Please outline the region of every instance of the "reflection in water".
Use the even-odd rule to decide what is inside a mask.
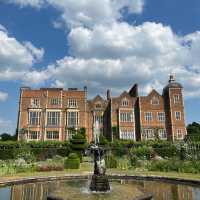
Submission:
[[[88,181],[86,180],[71,180],[69,181],[62,181],[44,182],[28,184],[19,185],[15,185],[11,187],[0,188],[0,200],[46,200],[47,195],[51,194],[55,194],[65,199],[76,200],[76,199],[91,200],[100,200],[109,199],[107,200],[116,199],[132,199],[136,196],[141,195],[144,191],[153,194],[155,200],[200,200],[200,187],[195,187],[184,185],[173,184],[160,182],[148,181],[125,180],[121,181],[112,181],[111,184],[112,191],[110,193],[102,194],[90,193],[87,191]]]
[[[11,188],[10,187],[6,187],[4,188],[0,188],[0,200],[5,200],[3,199],[7,200],[5,199],[10,199],[11,192]]]
[[[149,192],[151,192],[152,191],[154,195],[154,199],[163,200],[195,200],[200,199],[200,196],[196,197],[193,191],[193,187],[184,185],[176,184],[172,184],[160,182],[153,182],[151,181],[147,182],[148,181],[144,182],[144,189]],[[196,189],[200,191],[200,188],[196,188]]]

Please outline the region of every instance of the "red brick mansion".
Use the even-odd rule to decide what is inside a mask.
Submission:
[[[115,97],[111,96],[110,90],[107,91],[107,98],[105,99],[98,95],[93,99],[88,100],[87,95],[87,86],[82,91],[72,87],[67,90],[60,88],[41,88],[37,90],[26,87],[21,88],[20,93],[18,120],[18,140],[24,139],[28,141],[36,141],[57,140],[62,141],[70,139],[73,133],[72,129],[76,130],[85,127],[88,141],[93,141],[93,136],[94,124],[98,121],[100,132],[110,140],[116,139],[129,140],[152,140],[156,138],[163,140],[182,140],[186,134],[184,106],[183,91],[183,87],[179,83],[175,81],[174,77],[170,76],[169,82],[164,88],[161,95],[156,90],[152,90],[147,96],[140,96],[138,93],[138,85],[136,84],[128,91],[122,92],[119,96]]]

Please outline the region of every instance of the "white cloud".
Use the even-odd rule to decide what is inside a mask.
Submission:
[[[74,56],[88,58],[92,57],[99,58],[121,58],[128,57],[133,55],[141,57],[148,57],[150,58],[155,55],[167,55],[172,54],[172,52],[178,51],[182,47],[179,45],[177,36],[173,33],[170,27],[166,27],[161,24],[147,22],[139,26],[132,26],[124,22],[125,23],[114,23],[110,26],[102,25],[96,25],[92,30],[84,27],[80,27],[72,29],[68,37],[68,40],[71,48],[71,52]]]
[[[43,5],[45,1],[43,0],[5,0],[9,2],[9,3],[13,3],[19,5],[21,7],[31,6],[37,8],[43,7],[41,6]]]
[[[31,70],[23,74],[23,77],[21,79],[25,85],[34,85],[36,86],[42,84],[51,77],[51,74],[47,71],[46,70],[42,71]]]
[[[32,55],[35,61],[36,62],[41,61],[44,55],[44,50],[43,48],[39,49],[34,46],[31,42],[24,42],[24,45],[27,49]]]
[[[6,28],[2,25],[0,23],[0,31],[6,32],[7,33],[8,32]]]
[[[144,4],[144,0],[100,0],[102,1],[96,0],[81,0],[77,1],[71,0],[47,0],[48,3],[56,8],[62,12],[62,18],[64,22],[68,25],[73,26],[81,26],[83,25],[88,27],[92,27],[97,24],[109,24],[114,22],[122,17],[121,10],[124,8],[128,8],[129,13],[133,13],[140,14],[143,10]]]
[[[38,8],[49,5],[60,11],[60,19],[54,22],[54,27],[59,28],[64,24],[67,25],[67,30],[71,32],[67,37],[70,47],[69,49],[71,57],[65,57],[48,66],[44,70],[38,71],[31,68],[34,62],[42,59],[44,53],[43,49],[37,49],[28,43],[22,44],[13,39],[23,47],[20,55],[16,56],[12,51],[11,58],[15,58],[11,66],[18,66],[18,70],[15,70],[11,67],[4,67],[2,75],[0,69],[0,80],[4,77],[8,79],[12,77],[20,77],[20,71],[24,71],[22,81],[27,83],[37,84],[48,80],[53,80],[52,86],[65,87],[82,87],[87,82],[92,92],[101,91],[105,91],[105,88],[110,87],[116,92],[129,87],[134,82],[138,82],[142,91],[147,93],[153,87],[158,88],[160,92],[166,83],[170,73],[175,73],[179,82],[183,83],[186,91],[186,95],[192,97],[198,96],[200,92],[199,86],[200,82],[200,60],[199,56],[200,48],[200,32],[196,32],[183,36],[175,34],[169,26],[165,26],[161,23],[147,22],[137,26],[131,25],[123,20],[123,13],[125,9],[130,13],[140,14],[144,8],[144,0],[78,0],[39,0],[35,1],[15,0],[11,0],[21,6],[32,6]],[[1,46],[0,48],[0,67],[1,63]],[[3,31],[4,35],[10,39],[10,37]],[[19,56],[26,53],[29,56]]]
[[[123,8],[123,7],[127,7],[128,8],[128,12],[130,13],[141,14],[143,12],[145,1],[143,0],[114,0],[113,3],[118,9],[119,10]]]
[[[92,91],[96,92],[96,88],[103,92],[107,88],[111,87],[116,91],[129,86],[134,82],[138,82],[141,86],[142,92],[149,92],[150,88],[155,88],[162,92],[162,88],[167,84],[168,75],[172,72],[176,74],[179,82],[183,83],[187,96],[193,97],[200,92],[199,86],[200,80],[200,72],[199,68],[200,62],[198,55],[200,44],[200,35],[198,32],[184,36],[179,36],[174,33],[169,26],[165,26],[159,23],[147,22],[137,26],[132,26],[124,22],[122,23],[113,23],[112,26],[102,25],[96,25],[92,30],[84,27],[73,28],[68,37],[71,53],[73,57],[66,57],[57,61],[57,63],[48,67],[48,72],[54,79],[56,83],[61,83],[67,86],[77,86],[81,87],[87,79]]]
[[[7,31],[6,31],[1,28],[0,31],[0,80],[12,80],[21,79],[19,78],[23,76],[23,73],[28,72],[34,64],[42,59],[44,54],[44,50],[36,48],[32,43],[28,42],[21,43],[15,38],[9,35]]]
[[[124,8],[128,9],[129,13],[133,13],[138,14],[142,13],[144,5],[144,0],[100,0],[102,1],[96,0],[9,0],[8,2],[17,4],[22,7],[31,6],[36,8],[40,8],[44,6],[48,5],[52,6],[61,12],[61,19],[69,26],[82,26],[82,25],[90,27],[94,26],[96,24],[109,24],[121,18],[122,18],[121,10]]]
[[[8,94],[4,92],[1,92],[0,90],[0,101],[6,101],[8,97]]]

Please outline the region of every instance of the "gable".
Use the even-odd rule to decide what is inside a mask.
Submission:
[[[92,100],[95,104],[95,102],[104,102],[104,99],[99,95],[98,95]]]
[[[154,88],[147,96],[147,97],[151,97],[150,98],[154,96],[160,98],[161,96]]]
[[[128,94],[125,90],[123,93],[122,92],[120,96],[118,96],[122,99],[123,98],[130,98],[129,92]]]

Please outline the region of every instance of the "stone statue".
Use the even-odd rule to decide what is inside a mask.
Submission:
[[[101,148],[96,146],[93,148],[94,156],[94,174],[101,175],[105,175],[106,170],[104,156],[104,150]]]
[[[94,156],[94,174],[93,174],[90,186],[90,190],[92,191],[101,192],[109,191],[110,190],[110,186],[109,183],[108,178],[105,173],[106,173],[106,169],[104,157],[104,150],[103,148],[98,146],[99,145],[92,145],[91,148],[91,150]]]

